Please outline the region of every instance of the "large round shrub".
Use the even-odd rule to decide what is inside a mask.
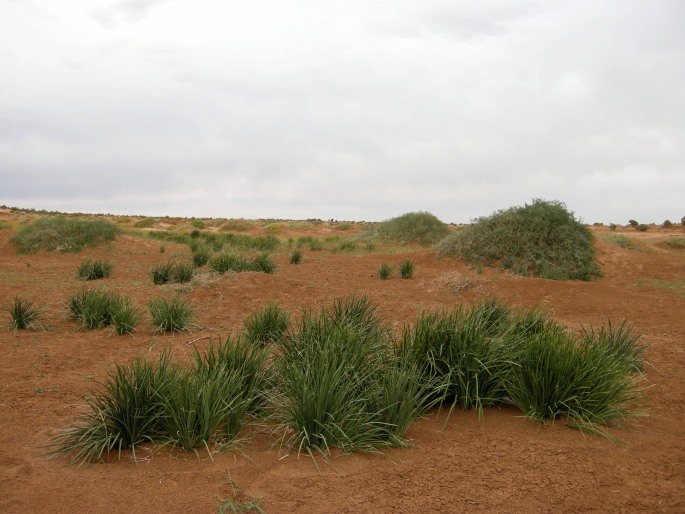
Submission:
[[[393,218],[383,222],[380,226],[378,233],[382,240],[406,244],[411,243],[415,243],[424,246],[429,246],[436,243],[444,238],[448,233],[448,226],[431,213],[427,212],[419,211],[404,214],[398,217]]]
[[[535,199],[532,203],[499,211],[489,216],[476,219],[473,224],[445,239],[438,248],[438,255],[457,257],[477,265],[497,265],[516,274],[562,280],[571,279],[589,280],[602,274],[594,259],[595,255],[593,237],[588,229],[578,221],[562,202]]]

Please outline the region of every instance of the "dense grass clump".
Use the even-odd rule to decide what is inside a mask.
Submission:
[[[151,314],[153,327],[152,333],[175,332],[185,332],[194,326],[193,320],[194,316],[192,305],[189,300],[179,296],[174,296],[170,298],[158,298],[152,299],[147,303]]]
[[[88,220],[60,217],[47,217],[38,219],[22,229],[10,239],[13,243],[18,244],[18,253],[34,253],[41,250],[51,251],[55,250],[76,252],[86,247],[94,247],[100,244],[114,240],[120,230],[116,225],[104,220]]]
[[[87,411],[76,423],[53,439],[50,454],[66,456],[74,464],[105,460],[110,452],[131,448],[135,458],[135,445],[146,442],[177,445],[188,451],[204,446],[211,454],[210,444],[220,445],[235,439],[246,416],[259,412],[265,402],[264,394],[270,382],[265,363],[268,351],[242,341],[228,339],[215,347],[211,342],[207,351],[194,350],[194,363],[188,367],[171,362],[169,353],[165,352],[155,362],[139,358],[125,365],[117,365],[99,391],[87,397],[86,404]]]
[[[377,451],[379,447],[405,445],[403,435],[411,421],[428,406],[428,390],[415,367],[392,352],[383,335],[375,309],[366,297],[337,300],[330,311],[322,311],[317,315],[305,314],[296,330],[278,343],[279,352],[275,359],[278,388],[276,416],[284,430],[284,443],[300,451],[328,453],[331,448],[336,447],[344,451]]]
[[[170,262],[165,262],[156,264],[151,271],[151,275],[153,284],[158,285],[163,285],[171,281],[173,276],[174,270],[174,263]]]
[[[204,246],[198,246],[196,250],[193,251],[193,264],[197,267],[201,267],[207,264],[211,257],[211,250],[207,246],[203,245]]]
[[[290,264],[300,264],[300,263],[302,259],[302,253],[300,250],[296,250],[291,253],[290,262]]]
[[[273,302],[244,320],[244,334],[247,341],[258,344],[271,344],[276,342],[282,338],[286,333],[290,326],[290,316],[288,312],[283,310],[277,303]]]
[[[438,248],[438,255],[462,258],[475,265],[497,265],[518,275],[540,277],[559,280],[577,279],[586,280],[601,276],[601,272],[595,260],[595,252],[592,235],[586,227],[576,220],[561,202],[536,199],[532,204],[500,211],[490,216],[477,219],[473,224],[445,239]]]
[[[402,279],[412,279],[415,268],[415,263],[411,260],[404,260],[400,265],[400,275]]]
[[[276,268],[276,264],[268,253],[262,253],[251,260],[242,256],[229,253],[222,253],[210,259],[209,264],[210,269],[216,273],[223,274],[229,272],[239,272],[252,271],[266,273],[270,274],[274,272]]]
[[[23,330],[31,328],[36,329],[40,328],[39,319],[40,321],[41,311],[32,300],[16,296],[13,300],[2,308],[11,316],[11,326],[14,331],[19,330]]]
[[[69,298],[69,306],[72,317],[78,321],[84,328],[92,330],[108,326],[113,327],[114,332],[120,335],[133,332],[142,315],[142,310],[134,306],[130,298],[124,295],[113,293],[101,288],[90,289],[84,288]]]
[[[392,267],[387,263],[382,263],[379,268],[378,271],[378,275],[381,280],[386,280],[390,278],[392,273]]]
[[[405,244],[409,244],[414,243],[423,246],[430,246],[440,241],[448,234],[449,230],[446,224],[441,221],[431,213],[418,211],[420,212],[411,212],[383,222],[378,229],[378,234],[381,239],[387,241]]]
[[[110,261],[97,259],[93,261],[87,259],[80,264],[77,272],[78,277],[83,280],[95,280],[110,277],[113,265]]]

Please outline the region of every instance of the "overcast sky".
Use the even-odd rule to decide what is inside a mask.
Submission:
[[[500,0],[257,0],[236,2],[199,0],[0,0],[0,205],[52,210],[176,216],[361,220],[378,221],[412,211],[429,211],[447,222],[462,222],[538,198],[562,201],[586,223],[679,221],[685,214],[685,1],[679,0]]]

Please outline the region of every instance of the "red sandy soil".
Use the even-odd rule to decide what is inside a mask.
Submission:
[[[0,299],[4,304],[16,295],[32,297],[46,309],[43,319],[46,331],[0,331],[0,459],[0,512],[134,512],[216,513],[218,498],[232,498],[238,502],[261,496],[261,507],[269,513],[443,512],[685,512],[685,252],[657,247],[658,238],[685,234],[679,229],[641,234],[625,230],[644,244],[643,251],[626,250],[598,239],[599,259],[606,277],[593,282],[566,282],[516,277],[492,269],[478,275],[462,262],[449,259],[437,260],[432,250],[406,249],[401,252],[341,253],[305,251],[301,265],[290,265],[288,250],[275,255],[278,266],[275,275],[248,273],[214,277],[204,274],[194,286],[153,286],[148,275],[152,266],[163,259],[190,259],[189,248],[165,242],[166,254],[160,255],[160,242],[123,235],[111,245],[74,254],[54,252],[20,256],[8,239],[14,231],[0,229]],[[78,416],[83,399],[113,366],[141,355],[153,357],[169,346],[180,359],[191,353],[187,340],[210,335],[216,338],[239,331],[245,317],[274,299],[293,313],[329,305],[334,297],[367,292],[388,323],[399,329],[423,310],[447,308],[495,296],[515,306],[551,308],[555,318],[573,329],[628,318],[651,347],[646,353],[645,410],[649,415],[628,427],[609,430],[622,444],[571,429],[562,422],[543,425],[522,417],[515,408],[487,409],[482,424],[474,412],[455,412],[444,428],[445,415],[435,411],[409,428],[412,448],[387,450],[380,454],[331,455],[327,460],[295,455],[278,446],[265,434],[255,433],[239,452],[195,455],[165,448],[140,447],[136,463],[128,451],[106,463],[74,467],[62,459],[45,459],[43,445]],[[185,291],[194,304],[200,329],[186,335],[149,336],[150,322],[144,319],[133,336],[114,336],[109,330],[85,331],[67,318],[66,298],[84,285],[76,279],[76,269],[84,258],[106,258],[116,263],[111,278],[100,282],[109,289],[131,295],[142,308],[151,297],[177,289]],[[409,256],[416,262],[416,274],[412,280],[379,280],[375,274],[382,261],[396,265]]]

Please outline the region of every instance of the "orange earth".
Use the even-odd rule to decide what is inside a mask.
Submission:
[[[192,286],[153,286],[149,269],[160,260],[191,258],[189,247],[121,234],[113,244],[72,254],[59,252],[19,255],[8,240],[15,230],[0,229],[0,301],[5,304],[16,295],[28,296],[44,307],[44,331],[0,331],[0,512],[216,513],[220,497],[239,503],[261,497],[260,507],[267,513],[514,512],[685,512],[685,251],[666,249],[657,244],[666,237],[685,235],[680,227],[667,230],[653,227],[647,234],[620,227],[619,231],[641,242],[641,251],[623,249],[597,237],[598,257],[606,277],[593,282],[567,282],[517,277],[489,268],[479,275],[462,262],[449,259],[437,260],[433,251],[419,248],[387,249],[380,244],[376,250],[352,253],[305,250],[301,265],[289,265],[290,250],[284,248],[274,255],[278,268],[273,275],[250,273],[212,276],[204,272]],[[83,399],[112,368],[139,355],[154,356],[170,346],[179,359],[191,355],[189,340],[209,336],[218,338],[241,329],[243,319],[272,300],[296,314],[303,309],[329,306],[334,298],[364,292],[379,306],[384,320],[398,330],[424,310],[443,309],[495,296],[514,306],[549,308],[557,320],[578,331],[582,325],[630,320],[648,342],[644,408],[647,415],[629,426],[609,430],[622,444],[571,429],[560,422],[543,425],[522,417],[515,408],[487,409],[483,423],[474,412],[455,412],[445,427],[445,413],[431,412],[408,430],[412,448],[386,450],[379,454],[334,455],[315,461],[277,446],[267,433],[251,432],[241,451],[208,455],[147,446],[139,448],[137,463],[127,451],[105,463],[76,467],[59,458],[45,459],[43,448],[58,431],[76,420]],[[100,282],[113,291],[129,294],[140,307],[162,292],[181,288],[194,303],[199,328],[186,335],[150,336],[150,321],[144,318],[134,335],[116,336],[108,329],[87,332],[68,319],[65,300],[84,285],[76,277],[77,266],[86,258],[107,258],[116,264],[110,278]],[[286,222],[269,229],[282,239],[304,235],[348,237],[360,230],[358,226],[334,233],[332,223],[318,224],[298,233]],[[378,280],[377,271],[382,262],[397,264],[409,256],[417,263],[413,280]],[[5,212],[0,221],[18,224],[30,214]],[[154,229],[175,230],[182,220],[169,220]],[[243,232],[255,235],[264,230],[255,225]],[[603,227],[592,227],[597,234],[609,230]],[[195,342],[201,349],[207,339]]]

